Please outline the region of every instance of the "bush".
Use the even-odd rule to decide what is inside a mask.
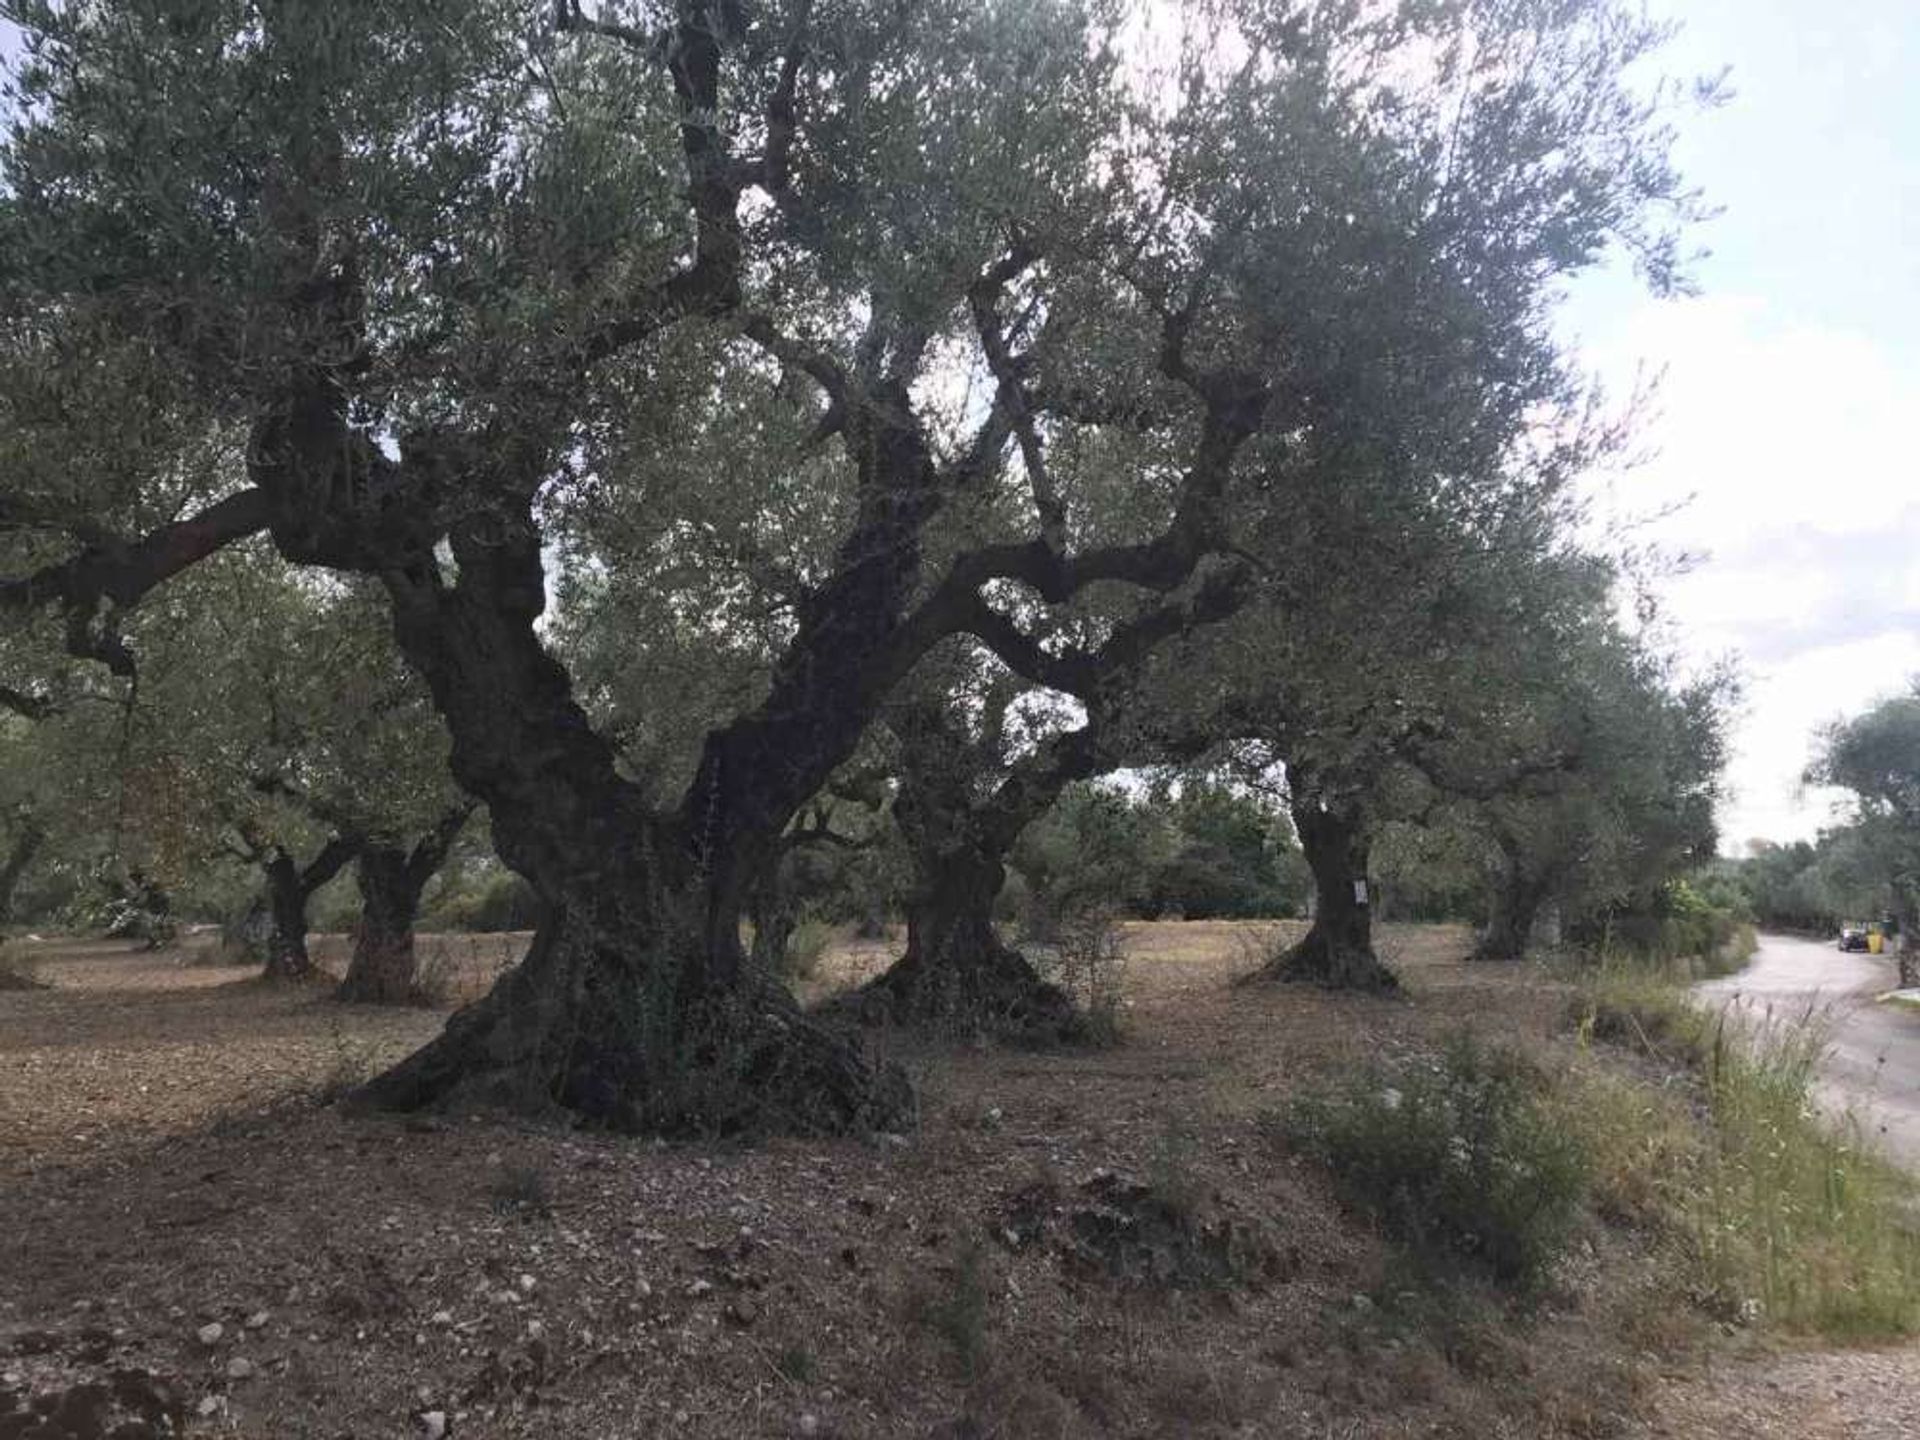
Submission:
[[[1034,963],[1044,978],[1067,993],[1082,1016],[1086,1026],[1085,1040],[1098,1046],[1116,1046],[1122,1037],[1126,960],[1122,930],[1112,911],[1098,907],[1054,918],[1046,949],[1035,952]]]
[[[1646,908],[1609,914],[1575,927],[1575,938],[1599,950],[1607,958],[1663,966],[1683,965],[1694,976],[1732,973],[1749,959],[1758,945],[1752,924],[1734,909],[1709,900],[1685,880],[1668,883]]]
[[[1696,1080],[1692,1144],[1671,1139],[1673,1106],[1650,1097],[1638,1126],[1621,1126],[1609,1145],[1618,1182],[1612,1186],[1617,1207],[1644,1219],[1663,1211],[1665,1223],[1688,1242],[1699,1292],[1724,1316],[1849,1339],[1895,1337],[1920,1329],[1920,1236],[1914,1181],[1876,1155],[1852,1121],[1836,1126],[1818,1114],[1813,1090],[1827,1041],[1827,1016],[1813,1007],[1787,1014],[1769,1012],[1748,1022],[1694,1007],[1672,973],[1617,967],[1588,980],[1575,1011],[1583,1038],[1615,1043],[1686,1071]],[[1599,1111],[1582,1118],[1590,1136]]]
[[[1283,1121],[1290,1142],[1329,1165],[1345,1203],[1378,1223],[1428,1265],[1440,1267],[1462,1260],[1478,1264],[1498,1280],[1530,1289],[1543,1278],[1571,1234],[1586,1192],[1589,1166],[1580,1146],[1545,1105],[1546,1080],[1519,1055],[1461,1036],[1436,1059],[1387,1070],[1371,1069],[1337,1087],[1303,1097]]]
[[[1723,1017],[1715,1027],[1703,1066],[1713,1130],[1701,1180],[1697,1232],[1704,1266],[1726,1299],[1786,1327],[1851,1339],[1890,1338],[1920,1329],[1920,1223],[1915,1220],[1913,1180],[1877,1156],[1852,1121],[1836,1129],[1819,1118],[1812,1099],[1817,1066],[1827,1044],[1824,1017],[1810,1011],[1787,1017],[1770,1016],[1751,1031],[1738,1031]]]
[[[797,924],[788,938],[783,957],[786,977],[808,981],[817,975],[822,961],[836,939],[835,927],[819,919],[807,918]]]
[[[476,884],[447,887],[428,908],[422,920],[423,929],[489,933],[535,929],[539,916],[539,902],[530,885],[521,877],[503,868],[484,871]]]

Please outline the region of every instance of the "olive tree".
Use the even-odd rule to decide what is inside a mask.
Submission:
[[[1869,867],[1883,876],[1892,895],[1901,935],[1899,958],[1901,986],[1920,986],[1920,683],[1907,694],[1884,699],[1859,716],[1832,724],[1824,731],[1807,777],[1811,782],[1839,787],[1851,792],[1854,812],[1848,846]]]
[[[363,1098],[416,1107],[466,1089],[538,1097],[622,1126],[891,1124],[907,1111],[905,1084],[805,1017],[745,964],[739,913],[794,816],[853,750],[902,676],[943,640],[1002,628],[1007,588],[1048,607],[1119,586],[1146,612],[1212,571],[1254,447],[1300,449],[1393,415],[1409,473],[1469,474],[1566,388],[1542,319],[1556,281],[1619,239],[1663,278],[1674,260],[1666,220],[1687,198],[1666,162],[1662,114],[1620,78],[1658,36],[1605,0],[1182,7],[1173,50],[1147,54],[1167,31],[1097,5],[840,0],[531,7],[511,0],[170,0],[110,9],[21,0],[10,8],[28,37],[0,159],[0,345],[9,465],[36,528],[0,592],[9,615],[54,617],[73,652],[130,668],[116,616],[163,582],[254,533],[291,562],[369,578],[387,595],[394,637],[447,723],[458,782],[488,807],[500,855],[540,893],[548,915],[526,960]],[[644,484],[736,385],[764,387],[755,464],[707,480],[765,494],[810,464],[835,473],[833,545],[802,584],[757,697],[709,730],[677,796],[626,776],[542,634],[548,543],[583,492],[645,508]],[[1086,541],[1085,515],[1115,504],[1140,521],[1124,539]],[[1053,461],[1124,430],[1110,463],[1080,471]]]

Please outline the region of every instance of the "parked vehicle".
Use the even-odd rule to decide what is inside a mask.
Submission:
[[[1838,948],[1844,952],[1866,952],[1870,950],[1869,928],[1864,924],[1850,922],[1842,925],[1839,935]]]

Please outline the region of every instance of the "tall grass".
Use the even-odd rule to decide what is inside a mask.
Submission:
[[[1697,1144],[1682,1144],[1673,1137],[1671,1106],[1641,1131],[1652,1143],[1643,1160],[1663,1173],[1636,1173],[1633,1157],[1603,1169],[1648,1212],[1661,1211],[1689,1240],[1703,1290],[1731,1313],[1787,1329],[1846,1339],[1888,1338],[1920,1331],[1920,1192],[1913,1179],[1878,1155],[1856,1123],[1830,1121],[1815,1107],[1815,1086],[1830,1034],[1828,1015],[1814,1008],[1745,1016],[1708,1012],[1691,1005],[1681,987],[1646,971],[1610,970],[1591,981],[1583,998],[1583,1035],[1638,1048],[1659,1059],[1687,1066],[1696,1081]]]

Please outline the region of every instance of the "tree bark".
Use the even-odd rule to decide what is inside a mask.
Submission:
[[[44,828],[29,816],[21,822],[4,864],[0,864],[0,928],[4,928],[12,919],[14,898],[19,882],[30,867],[47,837]]]
[[[1510,856],[1494,887],[1487,926],[1478,939],[1472,959],[1493,961],[1517,961],[1525,957],[1541,911],[1549,896],[1551,886],[1541,879],[1527,874],[1519,857]]]
[[[900,960],[843,1002],[868,1023],[893,1023],[944,1033],[990,1034],[1027,1043],[1057,1043],[1081,1039],[1086,1029],[1084,1018],[1066,992],[1044,979],[1025,956],[1001,940],[992,922],[992,909],[1006,874],[1000,856],[964,846],[948,846],[935,853],[916,851],[916,883],[907,905],[908,942]]]
[[[348,968],[335,997],[343,1002],[405,1005],[419,999],[414,927],[425,879],[412,873],[407,852],[395,846],[369,845],[356,862],[356,876],[363,900]]]
[[[431,563],[385,574],[401,646],[426,679],[450,731],[454,772],[465,789],[488,804],[500,858],[529,880],[547,910],[527,958],[429,1045],[362,1089],[359,1104],[414,1109],[462,1096],[539,1107],[556,1105],[612,1127],[669,1134],[763,1129],[822,1134],[896,1125],[911,1116],[911,1092],[897,1068],[869,1066],[853,1039],[804,1016],[787,993],[748,967],[739,934],[744,903],[787,822],[856,744],[863,721],[846,695],[829,705],[810,692],[835,683],[862,627],[885,622],[851,598],[848,611],[810,617],[805,639],[836,658],[816,669],[795,659],[778,670],[768,703],[710,739],[698,780],[680,814],[654,815],[571,696],[567,675],[542,646],[534,625],[545,599],[538,535],[529,514],[499,513],[454,528],[458,583],[446,584]],[[839,650],[817,627],[846,631]]]
[[[1370,843],[1364,823],[1355,811],[1302,797],[1292,806],[1293,818],[1315,886],[1315,909],[1307,935],[1255,973],[1276,980],[1311,983],[1331,989],[1389,993],[1400,989],[1398,978],[1379,958],[1372,945],[1372,907],[1368,876]]]
[[[1085,1022],[1068,994],[1042,977],[1024,955],[1001,940],[992,923],[993,907],[1006,877],[1004,858],[1025,825],[1048,808],[1068,783],[1096,767],[1099,749],[1088,730],[1023,755],[984,801],[975,791],[983,769],[999,760],[985,757],[950,708],[950,696],[942,684],[898,704],[892,724],[902,743],[901,773],[892,812],[911,859],[914,879],[906,901],[908,940],[900,961],[836,1005],[870,1023],[891,1023],[942,1033],[990,1034],[1027,1043],[1069,1042],[1085,1034]]]
[[[262,864],[272,925],[268,940],[264,978],[271,981],[309,980],[317,971],[307,950],[308,908],[312,895],[340,872],[359,850],[359,841],[346,837],[332,837],[308,866],[299,868],[285,850],[276,846]]]
[[[1906,885],[1896,885],[1896,900],[1900,933],[1900,942],[1897,958],[1899,987],[1903,989],[1920,987],[1920,896]]]
[[[419,983],[414,930],[423,891],[430,880],[440,870],[473,809],[470,804],[453,808],[410,852],[392,844],[369,844],[357,855],[356,874],[363,901],[348,969],[335,996],[343,1002],[382,1004],[410,1004],[433,998],[422,994]]]

